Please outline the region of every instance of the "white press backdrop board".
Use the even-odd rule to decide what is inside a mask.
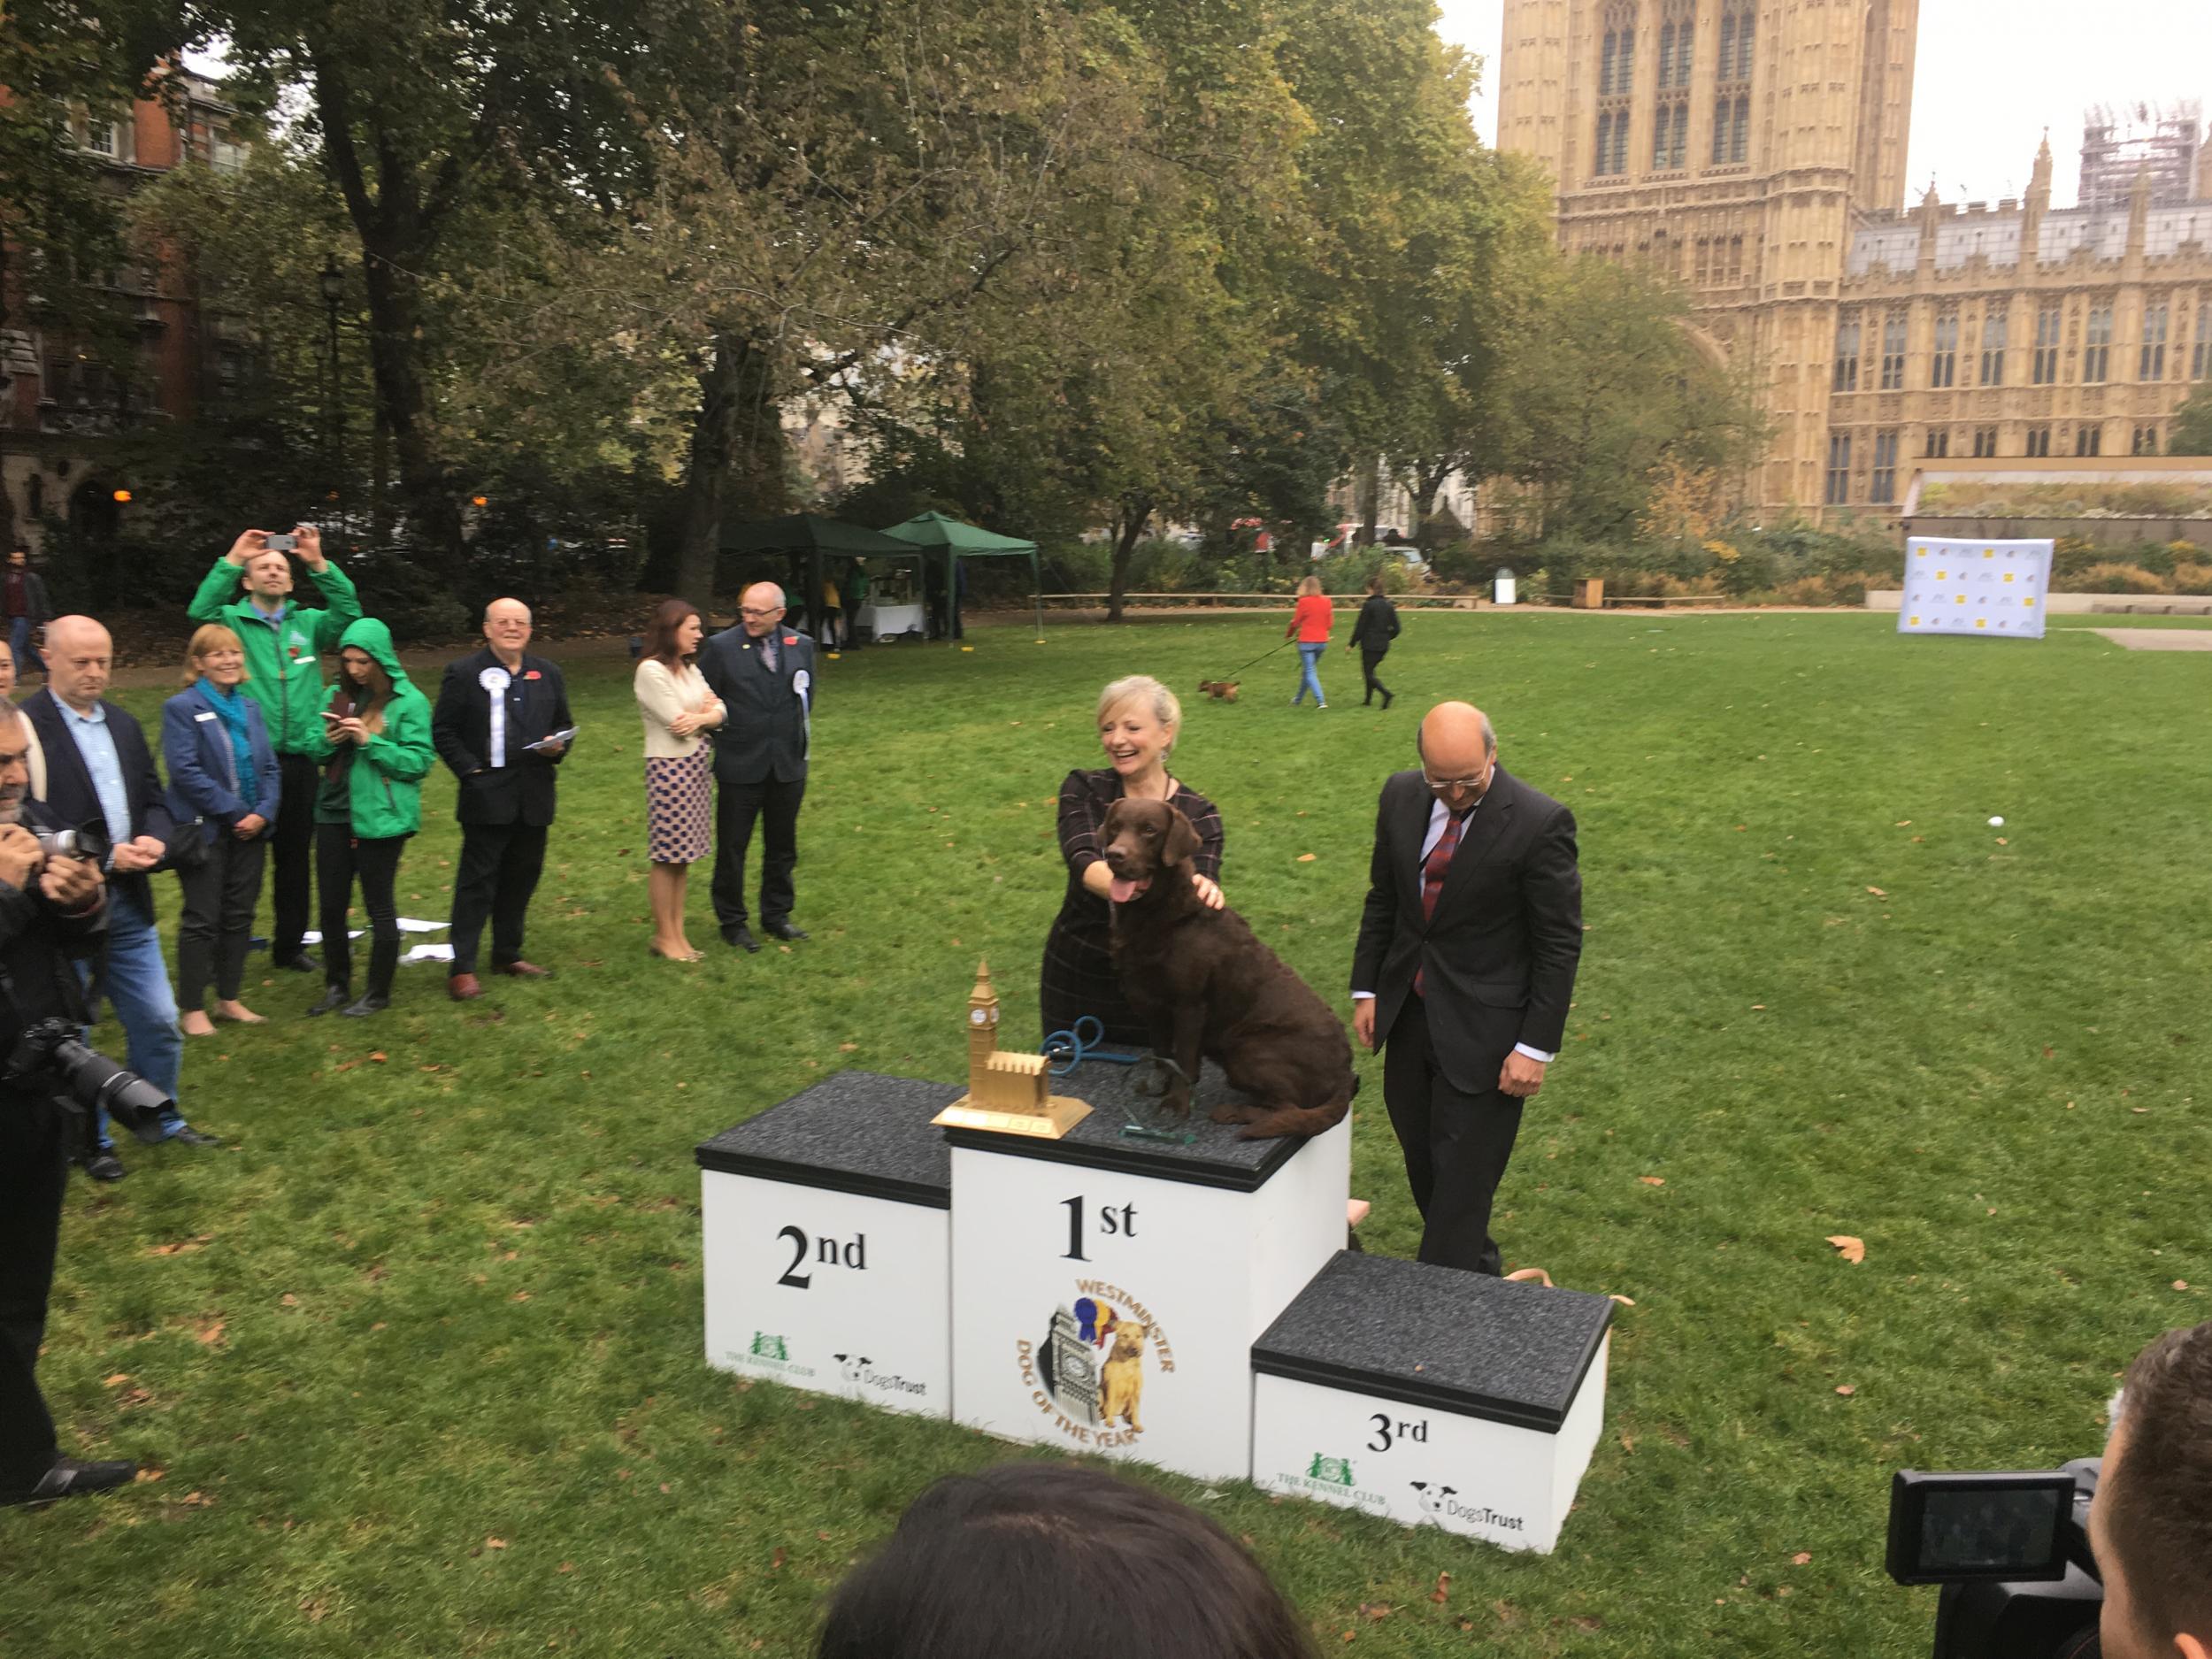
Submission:
[[[1970,540],[1914,537],[1908,541],[1898,632],[1911,634],[1963,634],[1984,637],[2042,639],[2053,547],[2051,540]]]

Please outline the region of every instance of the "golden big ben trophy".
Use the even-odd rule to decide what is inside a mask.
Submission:
[[[1060,1138],[1089,1114],[1092,1107],[1079,1100],[1049,1094],[1048,1061],[1042,1054],[1004,1051],[996,1047],[999,1005],[986,962],[982,962],[968,1002],[969,1092],[933,1118],[934,1124],[1047,1138]]]

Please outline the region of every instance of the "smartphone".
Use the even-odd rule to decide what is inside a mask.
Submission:
[[[298,543],[297,536],[290,533],[271,533],[265,539],[265,550],[292,552],[296,550]]]
[[[326,709],[321,711],[321,718],[326,723],[336,724],[342,722],[346,717],[332,710]]]

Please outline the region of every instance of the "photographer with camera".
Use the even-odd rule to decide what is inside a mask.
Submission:
[[[176,830],[150,748],[137,718],[104,697],[112,668],[112,644],[106,627],[87,616],[58,618],[48,628],[49,694],[31,699],[23,714],[37,730],[47,760],[46,806],[65,824],[104,838],[111,896],[96,994],[106,996],[125,1032],[130,1064],[173,1101],[178,1091],[183,1041],[175,997],[158,938],[151,872],[174,864],[178,843],[190,855],[199,852],[197,834]],[[97,1180],[119,1180],[126,1172],[103,1125],[87,1172]],[[165,1114],[164,1139],[195,1146],[217,1146],[220,1141],[191,1127],[172,1104]]]
[[[2090,1508],[2089,1532],[2105,1590],[2100,1625],[2102,1659],[2208,1659],[2212,1655],[2212,1320],[2186,1330],[2170,1331],[2153,1342],[2132,1362],[2117,1398],[2097,1493]]]
[[[50,855],[39,838],[60,826],[27,798],[27,723],[13,707],[0,703],[0,1047],[12,1057],[0,1075],[0,1505],[42,1502],[113,1487],[132,1479],[136,1467],[128,1462],[87,1463],[60,1455],[55,1426],[35,1382],[35,1368],[42,1339],[73,1133],[74,1106],[36,1052],[26,1063],[27,1034],[67,1033],[84,1017],[73,962],[97,950],[104,919],[103,881],[96,862]]]

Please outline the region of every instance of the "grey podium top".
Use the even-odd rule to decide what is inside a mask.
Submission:
[[[943,1209],[950,1208],[949,1152],[933,1117],[964,1094],[963,1087],[852,1070],[842,1071],[702,1143],[695,1150],[699,1167]]]
[[[1505,1280],[1450,1268],[1346,1252],[1335,1256],[1252,1347],[1254,1371],[1552,1432],[1560,1428],[1607,1332],[1614,1305],[1607,1296]]]
[[[1208,1115],[1224,1099],[1248,1099],[1230,1088],[1221,1071],[1210,1062],[1202,1065],[1188,1120],[1169,1118],[1154,1098],[1138,1094],[1133,1086],[1140,1067],[1087,1058],[1069,1075],[1050,1079],[1051,1093],[1084,1101],[1094,1110],[1061,1139],[1032,1138],[972,1128],[949,1127],[943,1133],[953,1145],[1240,1191],[1256,1191],[1305,1144],[1298,1138],[1248,1141],[1238,1139],[1239,1125],[1215,1124]],[[1165,1133],[1165,1136],[1124,1133],[1130,1125]]]

